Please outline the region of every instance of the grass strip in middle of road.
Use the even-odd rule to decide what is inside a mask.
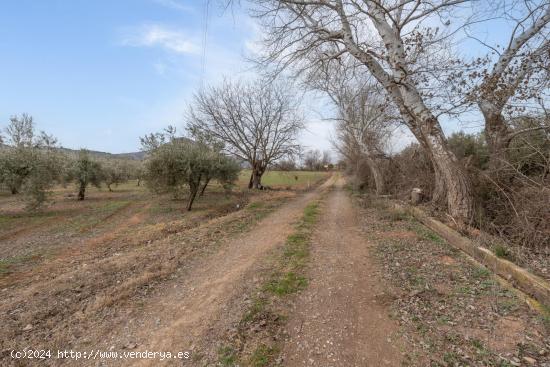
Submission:
[[[294,232],[288,236],[284,246],[276,252],[271,271],[266,277],[261,287],[251,300],[250,304],[242,316],[237,328],[238,338],[223,346],[218,352],[218,363],[223,366],[249,366],[260,367],[274,364],[279,353],[281,336],[288,309],[289,296],[298,292],[307,287],[308,283],[305,273],[310,251],[311,236],[314,226],[317,221],[319,209],[319,201],[314,201],[306,206],[301,219],[296,225]]]

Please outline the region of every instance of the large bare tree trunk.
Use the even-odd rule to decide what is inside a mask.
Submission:
[[[432,158],[431,162],[434,169],[434,188],[432,194],[432,203],[437,207],[445,207],[447,198],[446,191],[446,186],[445,182],[444,177],[435,161]]]
[[[469,222],[473,216],[473,210],[474,204],[470,178],[454,154],[449,148],[438,121],[427,109],[420,111],[422,116],[417,123],[420,129],[411,129],[426,151],[433,165],[434,169],[435,184],[432,198],[432,202],[437,205],[446,202],[447,209],[449,214],[461,222]]]
[[[489,152],[489,168],[494,171],[499,171],[504,165],[507,159],[507,151],[509,143],[509,130],[501,111],[497,108],[492,108],[485,104],[480,104],[480,108],[483,114],[485,121],[485,136]]]
[[[366,160],[374,180],[375,184],[375,190],[377,195],[383,195],[385,192],[385,187],[384,178],[377,161],[371,157],[367,157]]]
[[[433,126],[433,123],[427,123],[428,127],[427,136],[434,163],[441,180],[444,184],[446,189],[447,207],[450,215],[462,222],[467,223],[473,218],[474,210],[473,194],[470,179],[462,166],[456,157],[448,147],[446,140],[439,126]]]
[[[434,186],[432,194],[432,203],[437,207],[446,207],[447,205],[446,186],[443,174],[440,170],[433,157],[433,155],[430,149],[427,141],[421,130],[422,129],[412,129],[411,130],[426,153],[431,163],[434,170]]]
[[[259,170],[254,170],[252,176],[252,188],[256,189],[260,189],[262,187],[261,182],[262,172]]]
[[[486,140],[489,150],[489,168],[496,171],[501,170],[507,159],[507,152],[510,142],[510,131],[502,113],[504,107],[518,90],[523,82],[527,83],[532,75],[532,68],[538,58],[547,58],[548,48],[548,39],[536,48],[525,47],[531,39],[535,38],[550,22],[550,6],[546,5],[539,8],[541,12],[537,17],[536,11],[526,7],[530,16],[518,22],[507,47],[500,53],[497,61],[489,74],[484,77],[484,81],[480,87],[481,93],[478,100],[478,105],[484,116]],[[524,22],[531,18],[532,23]],[[543,65],[537,65],[533,68],[536,69]]]
[[[376,195],[383,195],[386,189],[384,182],[384,175],[383,175],[375,155],[369,150],[369,146],[365,146],[365,159],[366,161],[373,179],[374,179],[374,186],[376,191]]]
[[[454,154],[449,148],[438,120],[425,105],[421,97],[415,89],[403,87],[400,90],[403,100],[405,106],[410,106],[411,113],[415,118],[415,125],[419,128],[411,129],[414,135],[421,133],[422,142],[426,149],[434,165],[435,174],[436,180],[433,201],[442,200],[442,195],[445,193],[448,213],[458,221],[463,223],[467,223],[472,220],[474,212],[474,204],[473,193],[470,179],[465,170]],[[444,186],[445,192],[441,192]]]
[[[252,163],[252,171],[250,179],[248,188],[250,189],[254,188],[255,189],[261,189],[262,187],[261,183],[261,179],[266,169],[265,164],[264,166],[263,161],[259,160]]]

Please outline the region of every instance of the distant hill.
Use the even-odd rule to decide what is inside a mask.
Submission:
[[[91,155],[98,158],[113,159],[121,159],[144,160],[146,153],[141,151],[137,152],[124,153],[120,153],[116,154],[92,150],[88,150]],[[63,152],[71,156],[74,156],[78,154],[79,150],[72,149],[68,148],[60,147],[58,149]],[[0,143],[0,150],[8,148],[9,146],[5,144]]]
[[[146,154],[145,152],[139,151],[140,152],[120,153],[116,154],[91,150],[87,150],[91,155],[98,158],[115,159],[126,159],[139,160],[143,160]],[[70,155],[74,155],[78,154],[79,150],[72,149],[61,147],[59,149],[64,152]]]

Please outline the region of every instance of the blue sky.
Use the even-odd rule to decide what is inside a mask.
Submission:
[[[136,151],[139,147],[138,137],[150,132],[157,131],[170,124],[182,129],[185,106],[191,95],[203,83],[214,83],[226,75],[237,78],[251,68],[241,58],[256,33],[252,20],[240,11],[222,13],[221,9],[211,4],[206,47],[206,67],[202,70],[205,1],[165,0],[3,0],[0,4],[0,126],[4,128],[11,115],[27,112],[34,117],[38,128],[56,136],[63,146],[117,152]],[[305,138],[320,147],[329,147],[325,137],[317,139]]]
[[[116,153],[139,150],[139,136],[159,130],[171,123],[182,130],[183,124],[183,113],[192,94],[203,83],[215,83],[224,76],[239,77],[249,73],[250,66],[242,58],[258,34],[255,23],[240,9],[223,13],[211,0],[204,73],[203,68],[203,48],[205,0],[1,0],[0,8],[0,128],[5,127],[11,115],[27,112],[34,117],[38,128],[56,136],[63,146],[74,148],[82,147]],[[310,112],[311,117],[301,140],[308,147],[324,149],[330,148],[331,123],[320,120],[319,116]],[[489,33],[481,31],[484,39],[508,33],[499,32],[506,27],[496,27]],[[444,128],[449,131],[457,126],[443,121]],[[475,51],[475,46],[468,51]]]

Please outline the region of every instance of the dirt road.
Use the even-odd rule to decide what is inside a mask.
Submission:
[[[144,311],[140,318],[154,322],[155,327],[146,329],[139,327],[123,329],[124,337],[131,335],[130,340],[141,349],[174,351],[201,350],[209,347],[200,343],[214,325],[219,329],[224,320],[231,320],[230,315],[225,315],[227,303],[241,292],[246,282],[250,280],[247,276],[255,265],[273,248],[282,244],[292,231],[292,227],[301,215],[304,207],[322,192],[332,186],[334,180],[331,178],[316,191],[309,193],[286,205],[267,217],[252,230],[224,244],[219,251],[201,260],[188,269],[184,275],[164,284],[157,292],[162,297],[151,297],[149,302],[143,305]],[[155,361],[142,360],[138,365],[157,365]]]
[[[164,360],[163,365],[200,365],[216,359],[217,348],[216,341],[240,318],[248,296],[258,285],[255,276],[269,270],[266,261],[271,251],[284,244],[307,205],[328,191],[328,197],[312,242],[311,286],[298,298],[297,308],[290,316],[290,338],[283,349],[284,365],[347,366],[364,366],[377,360],[395,366],[399,355],[388,340],[395,328],[387,318],[387,310],[377,297],[380,292],[373,278],[367,245],[358,232],[355,212],[338,176],[333,176],[318,189],[294,199],[262,220],[250,230],[220,243],[201,256],[191,257],[179,266],[168,252],[177,254],[177,244],[171,240],[151,244],[146,253],[141,248],[117,255],[116,263],[133,263],[135,267],[151,266],[155,253],[165,259],[158,264],[166,263],[163,281],[149,282],[151,270],[143,271],[141,276],[104,284],[105,291],[96,295],[83,293],[76,299],[62,298],[68,306],[61,312],[57,298],[68,296],[64,289],[72,289],[80,282],[89,283],[101,279],[101,274],[117,274],[97,266],[97,274],[92,277],[69,272],[55,279],[66,279],[58,290],[40,297],[36,296],[22,309],[19,297],[13,297],[1,306],[8,315],[24,315],[29,321],[9,320],[15,325],[33,325],[13,332],[10,348],[17,348],[20,342],[40,343],[42,347],[49,347],[47,340],[54,341],[56,348],[83,351],[93,350],[123,352],[157,351],[174,353],[185,351],[191,352],[191,360]],[[50,365],[158,365],[158,359],[123,359],[53,360],[45,362]],[[127,283],[136,283],[138,294],[133,294]],[[21,297],[32,291],[21,289]],[[55,302],[46,308],[44,303],[48,300]]]
[[[369,245],[360,232],[357,213],[352,205],[349,195],[342,189],[343,181],[339,180],[326,200],[317,228],[312,239],[312,252],[310,277],[310,285],[299,297],[295,305],[295,310],[288,323],[288,332],[290,336],[285,345],[283,357],[285,366],[396,366],[400,365],[400,357],[399,342],[395,335],[397,326],[388,316],[387,302],[384,302],[384,293],[376,274],[376,268],[369,252]]]
[[[81,249],[37,267],[29,276],[0,290],[0,321],[3,326],[3,337],[0,341],[0,365],[97,366],[315,366],[322,367],[426,365],[431,361],[462,361],[464,365],[488,365],[503,358],[514,363],[546,360],[550,346],[545,344],[544,321],[491,281],[487,272],[471,264],[420,225],[374,205],[357,207],[344,189],[344,180],[335,174],[320,187],[308,193],[298,195],[254,220],[252,209],[233,212],[189,228],[190,223],[163,234],[141,224],[141,212],[122,220],[117,233],[100,232],[97,241],[85,242]],[[284,296],[266,295],[265,282],[279,271],[276,264],[303,219],[304,209],[315,201],[318,214],[305,238],[310,249],[299,274],[307,280],[299,293],[290,292]],[[29,347],[92,353],[99,351],[112,354],[89,359],[16,360],[10,357],[10,351]],[[189,352],[189,359],[168,359],[119,356],[147,352]],[[270,316],[242,323],[259,298],[267,301]],[[256,359],[250,358],[261,345],[274,346]],[[495,343],[495,335],[511,335],[506,341]],[[459,330],[454,325],[470,325]],[[493,325],[504,325],[495,331]],[[399,323],[389,316],[391,311]],[[516,325],[512,334],[510,325]]]

